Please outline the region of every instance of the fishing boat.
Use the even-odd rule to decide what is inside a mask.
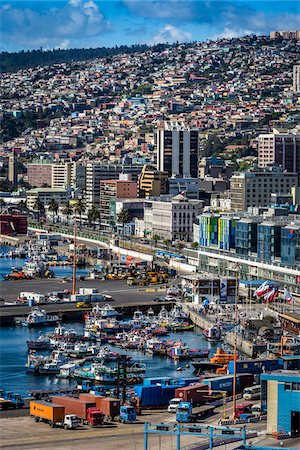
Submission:
[[[50,337],[42,335],[40,335],[37,340],[28,340],[27,342],[27,346],[29,350],[47,350],[51,348]]]
[[[220,340],[222,335],[219,327],[214,326],[202,331],[202,334],[205,339],[209,342],[216,342]]]
[[[109,367],[102,364],[94,363],[89,367],[84,367],[80,369],[74,371],[73,376],[77,381],[81,381],[87,379],[93,380],[94,384],[99,384],[116,385],[118,381],[119,372],[117,367]],[[135,384],[142,381],[142,376],[146,371],[146,365],[142,363],[135,362],[130,365],[128,364],[126,372],[127,376],[127,384]]]
[[[219,369],[223,367],[223,365],[221,364],[215,364],[208,361],[192,361],[192,365],[194,368],[194,372],[196,375],[201,374],[207,372],[212,373],[210,372],[214,373]]]
[[[21,321],[21,325],[23,326],[30,327],[28,328],[43,326],[50,325],[56,323],[60,319],[58,315],[51,315],[53,316],[47,315],[47,311],[40,308],[36,307],[31,310],[31,311],[26,318],[26,319]]]
[[[194,326],[193,324],[185,323],[176,323],[178,324],[174,324],[170,327],[172,331],[177,332],[188,331],[192,331],[194,330]]]

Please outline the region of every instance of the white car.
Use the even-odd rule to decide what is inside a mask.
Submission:
[[[179,398],[174,398],[170,400],[168,408],[167,412],[168,411],[170,413],[176,413],[176,411],[179,405],[182,400]]]

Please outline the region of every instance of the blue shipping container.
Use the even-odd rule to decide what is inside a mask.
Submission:
[[[143,381],[143,385],[146,386],[154,385],[159,384],[164,384],[171,381],[173,379],[170,377],[154,377],[152,378],[145,378]]]
[[[168,403],[162,403],[161,390],[160,386],[146,386],[138,385],[140,386],[135,386],[134,389],[135,395],[139,397],[142,406],[158,406],[163,405]]]

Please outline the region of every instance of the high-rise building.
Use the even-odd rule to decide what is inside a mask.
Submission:
[[[258,140],[258,163],[259,167],[264,167],[277,165],[290,172],[294,172],[298,174],[299,180],[299,186],[300,184],[300,134],[286,133],[282,133],[275,129],[273,129],[273,133],[259,135]]]
[[[191,177],[198,178],[199,141],[199,134],[198,130],[194,130],[176,122],[165,122],[164,128],[159,128],[157,131],[157,169],[160,171],[167,171],[169,176]]]
[[[142,198],[157,197],[163,194],[168,194],[168,172],[162,172],[158,171],[155,167],[149,165],[145,165],[143,168],[141,173],[138,179],[138,197]]]
[[[13,152],[9,157],[8,176],[8,180],[14,185],[12,186],[17,186],[18,177],[17,164],[17,156]]]
[[[231,196],[231,210],[238,211],[247,210],[248,207],[261,206],[265,207],[271,205],[271,193],[278,192],[276,193],[287,194],[291,192],[292,187],[296,185],[298,180],[296,173],[268,171],[263,171],[261,172],[250,172],[234,174],[231,180],[230,194]]]
[[[300,65],[294,65],[293,68],[293,91],[297,93],[300,93]]]
[[[120,179],[116,180],[104,180],[100,181],[100,217],[101,223],[108,225],[114,225],[116,222],[116,203],[117,199],[136,198],[137,196],[137,183],[129,179]]]
[[[118,179],[120,174],[130,174],[133,181],[137,181],[139,175],[140,175],[143,165],[138,165],[106,164],[90,162],[86,164],[86,173],[85,194],[85,198],[88,210],[93,204],[99,207],[100,201],[100,181],[103,180],[114,179]]]

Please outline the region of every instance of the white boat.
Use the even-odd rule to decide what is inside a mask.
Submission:
[[[53,316],[47,315],[47,314],[46,310],[37,307],[32,309],[25,320],[21,321],[22,326],[26,326],[30,328],[35,327],[50,325],[55,323],[59,320],[59,316],[57,315],[51,315]]]

